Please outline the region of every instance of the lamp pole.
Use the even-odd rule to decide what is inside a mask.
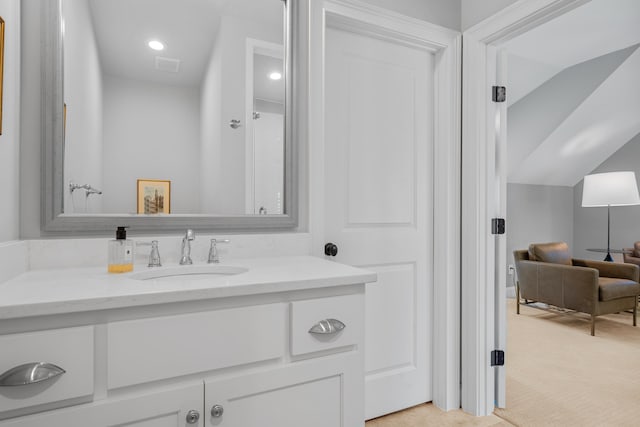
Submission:
[[[610,204],[607,205],[608,213],[607,218],[608,222],[607,227],[607,254],[604,260],[604,261],[613,262],[613,259],[610,253]]]

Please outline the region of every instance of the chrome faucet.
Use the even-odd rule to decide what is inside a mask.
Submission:
[[[85,189],[87,196],[91,194],[97,194],[101,195],[102,193],[103,192],[95,188],[88,184],[75,184],[71,181],[69,184],[70,193],[72,193],[77,189]]]
[[[181,259],[179,263],[181,265],[190,265],[193,263],[190,255],[191,251],[191,241],[195,240],[195,232],[191,229],[187,229],[185,235],[182,240],[182,255]]]
[[[212,239],[211,240],[211,244],[208,259],[208,263],[219,263],[219,256],[217,248],[217,244],[220,243],[228,243],[231,241],[227,239],[218,239],[214,238]]]

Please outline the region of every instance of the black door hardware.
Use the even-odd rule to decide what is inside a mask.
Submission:
[[[328,242],[330,243],[326,243],[324,247],[324,251],[325,255],[330,256],[336,256],[338,252],[338,247],[334,243]]]

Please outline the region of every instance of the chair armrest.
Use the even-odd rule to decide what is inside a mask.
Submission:
[[[597,269],[601,277],[618,278],[632,280],[638,282],[640,274],[640,268],[638,265],[626,263],[618,263],[603,261],[572,259],[572,262],[574,266],[588,267]]]
[[[640,265],[640,257],[636,257],[631,254],[633,253],[625,253],[624,252],[623,257],[625,263],[630,263],[638,265]],[[633,249],[629,249],[630,252]]]

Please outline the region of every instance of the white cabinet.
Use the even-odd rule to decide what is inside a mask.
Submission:
[[[364,330],[364,300],[357,295],[348,295],[333,297],[291,302],[291,351],[294,356],[326,350],[337,349],[341,347],[357,345],[360,338],[359,334]],[[336,320],[347,326],[342,330],[324,333],[311,333],[310,329],[320,322],[326,322]]]
[[[204,422],[201,413],[203,389],[201,382],[195,384],[139,395],[133,395],[122,398],[105,399],[107,400],[11,419],[0,423],[4,427],[70,427],[74,426],[83,427],[110,427],[114,426],[141,427],[204,427]],[[198,421],[192,425],[187,422],[187,416],[190,411],[197,411],[200,416]]]
[[[220,304],[212,300],[209,310],[200,301],[197,305],[179,304],[137,312],[133,310],[96,313],[91,325],[5,335],[0,337],[1,348],[11,348],[10,359],[0,355],[0,361],[5,367],[46,357],[65,365],[66,372],[59,380],[38,391],[30,385],[15,387],[8,392],[6,387],[0,387],[0,427],[86,427],[126,426],[131,427],[219,426],[238,427],[276,426],[281,427],[355,427],[364,425],[364,366],[362,349],[364,338],[364,285],[353,285],[347,295],[333,295],[336,287],[310,292],[284,292],[274,296],[257,297]],[[312,334],[313,325],[330,320],[340,321],[345,327]],[[88,322],[86,313],[77,318],[69,314],[57,323]],[[9,392],[30,397],[17,399],[7,397]]]
[[[61,374],[43,381],[21,386],[0,386],[0,414],[36,405],[50,404],[55,402],[92,395],[94,388],[94,332],[91,326],[67,328],[4,335],[0,336],[0,374],[22,366],[24,380],[28,381],[33,380],[34,372],[32,367],[36,363],[47,363],[61,369]],[[29,370],[28,374],[23,370]]]
[[[299,426],[312,427],[339,426],[341,414],[340,393],[340,377],[332,377],[316,379],[309,383],[286,384],[254,394],[249,392],[253,387],[248,387],[243,390],[241,386],[246,385],[246,378],[236,384],[240,389],[236,395],[223,400],[227,405],[211,406],[215,412],[215,408],[226,408],[216,421],[215,414],[211,416],[211,425],[235,427],[269,425],[285,427],[295,427]],[[219,391],[219,395],[225,394]]]
[[[359,426],[364,424],[363,403],[361,399],[364,389],[362,372],[357,371],[362,362],[360,356],[354,353],[324,360],[310,360],[297,364],[259,373],[221,380],[205,381],[205,414],[210,422],[205,426],[243,427],[258,426],[301,427]],[[216,409],[223,414],[215,414]]]
[[[115,322],[108,324],[108,385],[110,389],[190,374],[280,358],[284,357],[286,333],[286,304],[280,303],[159,317],[137,320]]]

